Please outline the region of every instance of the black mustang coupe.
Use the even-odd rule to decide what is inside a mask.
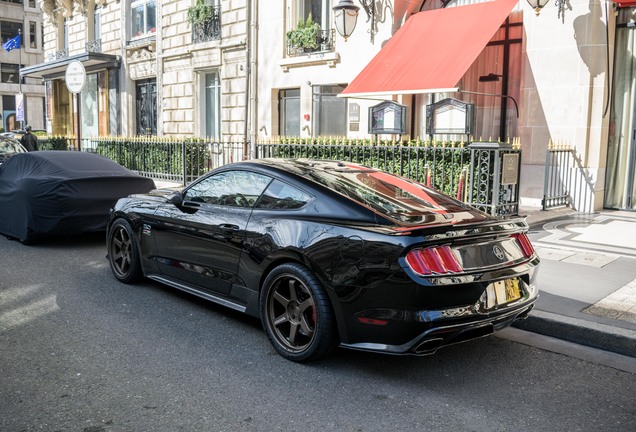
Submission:
[[[107,232],[108,257],[112,271],[120,282],[131,283],[146,277],[260,318],[271,342],[280,355],[296,362],[322,357],[336,346],[396,354],[431,354],[441,346],[485,336],[527,315],[538,296],[535,275],[539,259],[526,235],[528,227],[524,218],[497,219],[416,182],[385,172],[345,162],[306,160],[265,159],[226,165],[206,175],[181,190],[160,189],[120,199],[110,214]]]

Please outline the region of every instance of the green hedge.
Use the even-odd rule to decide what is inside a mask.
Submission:
[[[463,197],[467,174],[470,167],[470,151],[460,142],[437,142],[416,140],[404,142],[364,140],[340,138],[311,139],[291,138],[282,138],[279,143],[261,144],[269,150],[266,155],[278,158],[301,158],[343,160],[395,173],[425,184],[452,196]]]
[[[188,175],[198,175],[204,171],[207,163],[206,150],[203,140],[191,139],[177,141],[173,140],[137,138],[99,138],[83,144],[86,148],[87,143],[94,149],[96,153],[107,157],[132,170],[151,173],[157,173],[177,175],[183,175],[183,149],[185,145],[186,171]]]

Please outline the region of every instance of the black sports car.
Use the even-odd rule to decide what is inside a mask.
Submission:
[[[0,233],[28,244],[50,237],[78,235],[89,232],[105,230],[109,211],[119,198],[135,193],[147,192],[155,188],[154,180],[142,177],[104,157],[89,153],[70,151],[37,151],[16,154],[0,166]]]
[[[534,273],[540,261],[526,235],[527,227],[524,218],[496,219],[421,184],[381,171],[349,163],[329,161],[267,159],[222,166],[182,190],[160,190],[119,200],[109,217],[107,236],[108,257],[112,271],[119,280],[128,284],[146,277],[260,318],[274,348],[283,356],[294,361],[312,360],[326,354],[336,346],[397,354],[431,354],[441,346],[487,335],[527,315],[538,296]]]

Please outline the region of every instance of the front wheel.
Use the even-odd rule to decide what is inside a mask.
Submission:
[[[111,226],[108,232],[107,243],[108,256],[111,269],[117,279],[122,282],[127,284],[139,281],[143,276],[138,248],[134,233],[129,223],[123,219],[117,219]]]
[[[304,266],[294,263],[279,265],[268,275],[264,282],[260,300],[261,319],[267,335],[270,341],[278,353],[289,360],[300,362],[318,359],[328,354],[338,343],[336,324],[328,297],[314,275]]]

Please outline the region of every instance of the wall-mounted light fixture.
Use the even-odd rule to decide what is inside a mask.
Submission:
[[[550,0],[527,0],[528,4],[534,9],[537,16],[540,14],[542,8],[546,6],[549,1]]]
[[[354,4],[352,0],[341,0],[337,5],[333,7],[335,25],[338,32],[346,41],[353,32],[356,26],[359,9],[359,7]]]
[[[502,75],[501,75],[493,73],[489,73],[488,75],[484,75],[479,77],[479,82],[495,82],[500,81],[498,80],[504,76]]]
[[[543,7],[545,7],[550,0],[527,0],[528,4],[534,9],[537,16],[539,15]],[[555,0],[555,4],[558,10],[558,17],[563,19],[566,7],[570,10],[572,10],[571,6],[567,5],[567,0]]]
[[[341,0],[338,4],[332,8],[334,12],[335,25],[338,32],[345,40],[352,34],[356,26],[359,10],[361,8],[354,4],[352,0]],[[375,28],[375,0],[358,0],[368,16],[367,21],[371,23],[371,26],[369,31],[372,43],[374,42]]]

